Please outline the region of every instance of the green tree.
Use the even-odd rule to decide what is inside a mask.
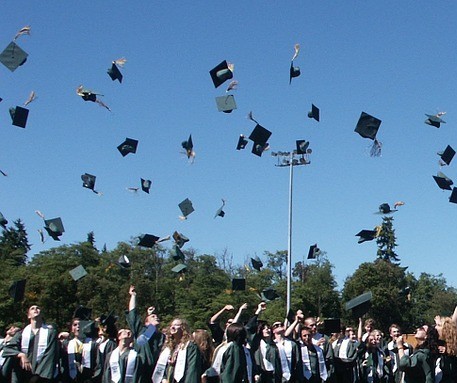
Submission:
[[[378,248],[377,253],[377,257],[380,259],[391,262],[393,261],[398,262],[400,260],[394,249],[397,247],[395,232],[393,226],[393,216],[383,216],[383,222],[381,226],[380,232],[376,240]]]
[[[19,219],[13,222],[14,227],[9,227],[3,230],[0,239],[0,260],[2,265],[19,266],[25,265],[27,260],[27,253],[30,249],[26,230],[22,221]]]
[[[274,254],[268,251],[265,251],[264,254],[267,258],[267,267],[274,271],[275,275],[275,280],[278,281],[282,280],[286,278],[287,256],[287,250],[280,250],[282,251],[277,250]]]

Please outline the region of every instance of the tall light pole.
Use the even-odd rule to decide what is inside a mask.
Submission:
[[[274,166],[281,167],[289,167],[289,193],[288,236],[287,265],[287,289],[286,312],[286,316],[289,311],[291,306],[291,292],[292,270],[292,246],[293,202],[293,169],[295,166],[308,165],[310,162],[308,157],[312,150],[308,148],[309,142],[300,139],[297,143],[297,149],[290,152],[272,152],[272,156],[277,157],[279,162]]]

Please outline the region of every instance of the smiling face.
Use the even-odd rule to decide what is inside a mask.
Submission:
[[[262,332],[262,337],[265,338],[269,338],[271,335],[271,330],[266,324],[264,327],[263,325]]]
[[[395,340],[397,339],[397,337],[401,336],[401,332],[400,328],[399,328],[395,326],[391,326],[389,333],[392,339]]]
[[[182,321],[180,319],[177,319],[173,320],[169,328],[170,333],[173,337],[178,338],[178,339],[182,337],[183,333],[182,325]]]
[[[312,337],[310,329],[304,328],[301,330],[300,337],[304,344],[308,345],[312,344]]]

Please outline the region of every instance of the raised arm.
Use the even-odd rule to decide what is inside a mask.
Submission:
[[[359,318],[357,334],[357,338],[359,342],[362,342],[362,319],[361,317]]]
[[[456,306],[453,313],[452,317],[452,321],[457,325],[457,306]]]
[[[248,308],[248,307],[247,303],[243,303],[245,304],[241,305],[233,321],[233,323],[238,323],[240,319],[242,312]]]
[[[129,305],[129,311],[131,311],[135,309],[136,307],[136,293],[135,286],[131,285],[129,291],[130,296]]]
[[[226,311],[231,311],[235,308],[231,305],[226,305],[219,311],[210,318],[210,324],[212,324],[216,323],[219,317]]]
[[[294,321],[288,326],[284,334],[285,337],[289,337],[294,334],[293,333],[295,329],[299,322],[303,321],[304,317],[302,310],[298,310],[295,317]],[[287,322],[287,318],[285,321]]]

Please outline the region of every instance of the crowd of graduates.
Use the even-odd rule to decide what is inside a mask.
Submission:
[[[0,344],[0,382],[27,383],[31,382],[74,383],[133,383],[142,382],[165,383],[253,383],[320,382],[343,383],[437,383],[457,382],[457,306],[452,318],[436,316],[434,323],[416,328],[412,344],[407,343],[399,325],[391,324],[387,337],[377,328],[374,320],[360,318],[356,327],[342,326],[340,321],[327,321],[322,328],[319,318],[305,317],[300,309],[293,316],[270,324],[262,319],[262,313],[266,308],[266,302],[260,302],[249,320],[241,324],[240,317],[249,309],[246,304],[241,306],[234,317],[222,324],[221,319],[234,311],[234,306],[226,305],[208,320],[208,329],[196,329],[192,331],[184,318],[174,318],[168,326],[161,325],[159,316],[154,307],[149,307],[143,319],[137,309],[135,287],[131,285],[125,328],[117,328],[117,317],[110,314],[94,319],[89,318],[91,311],[82,307],[76,310],[69,331],[58,332],[54,325],[45,324],[39,305],[32,305],[27,312],[29,323],[25,326],[11,325]]]

